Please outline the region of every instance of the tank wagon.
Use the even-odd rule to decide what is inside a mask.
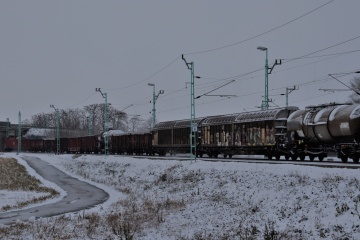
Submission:
[[[287,137],[287,145],[290,150],[291,157],[295,160],[298,156],[302,161],[307,155],[312,161],[317,156],[321,162],[329,150],[336,151],[338,156],[343,162],[347,162],[348,158],[352,158],[355,163],[359,162],[360,153],[358,144],[360,140],[360,105],[352,105],[310,106],[303,110],[298,110],[291,114],[288,120]]]

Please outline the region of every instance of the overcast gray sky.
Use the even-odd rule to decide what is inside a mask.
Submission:
[[[160,95],[156,105],[158,121],[190,118],[190,88],[185,83],[190,81],[190,72],[181,59],[181,54],[185,54],[186,61],[195,63],[195,74],[203,78],[196,79],[195,96],[201,95],[234,79],[234,82],[211,93],[215,95],[234,95],[238,97],[224,98],[216,96],[204,96],[196,100],[196,117],[258,110],[264,94],[264,71],[265,53],[257,50],[257,46],[268,47],[269,66],[277,59],[284,59],[286,63],[275,67],[269,78],[269,97],[274,101],[269,106],[285,106],[285,88],[297,85],[300,89],[289,94],[289,105],[301,107],[331,102],[343,102],[348,100],[349,91],[335,92],[323,92],[319,88],[344,89],[343,85],[326,75],[330,73],[340,73],[360,70],[360,0],[334,1],[326,0],[312,1],[264,0],[224,1],[206,0],[158,1],[104,1],[82,0],[74,1],[0,0],[0,77],[1,81],[0,96],[0,120],[5,121],[7,117],[13,122],[17,122],[18,111],[22,111],[23,119],[38,113],[54,111],[48,105],[53,104],[59,108],[81,108],[86,105],[105,102],[100,94],[94,91],[98,87],[108,94],[108,101],[116,108],[125,110],[130,115],[139,115],[143,118],[150,118],[152,90],[148,83],[156,83],[156,91],[164,90],[166,94]],[[348,84],[356,75],[351,74],[339,79]],[[304,58],[286,62],[313,52],[317,52]],[[228,45],[233,46],[210,51]]]

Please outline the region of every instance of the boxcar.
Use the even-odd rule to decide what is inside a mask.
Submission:
[[[153,153],[156,153],[160,155],[166,155],[166,153],[170,153],[170,155],[178,153],[190,153],[190,120],[180,120],[178,121],[171,121],[158,123],[153,130],[153,136],[152,143]],[[193,124],[200,126],[201,122],[206,118],[196,118]],[[195,138],[197,139],[198,135],[196,134]]]
[[[289,107],[270,110],[253,112],[248,112],[236,114],[208,117],[201,122],[201,145],[198,151],[199,155],[201,155],[205,153],[211,157],[217,157],[219,153],[225,157],[235,155],[251,154],[264,155],[271,159],[274,156],[279,159],[281,155],[285,155],[285,149],[279,149],[279,143],[284,141],[287,128],[287,117],[298,108],[294,107]]]

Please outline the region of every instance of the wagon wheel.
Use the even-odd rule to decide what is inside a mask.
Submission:
[[[323,161],[324,160],[324,156],[325,155],[322,154],[318,155],[318,157],[319,161]]]
[[[306,157],[305,153],[301,153],[303,154],[300,154],[300,160],[303,161],[305,160],[305,155]]]
[[[291,157],[291,158],[293,161],[297,160],[298,157],[297,154],[293,154]]]
[[[353,162],[356,163],[360,162],[359,161],[359,156],[354,156],[353,158]]]
[[[315,157],[314,155],[310,154],[309,157],[310,161],[314,161]]]
[[[275,156],[276,160],[280,160],[281,155],[280,154],[276,154]]]

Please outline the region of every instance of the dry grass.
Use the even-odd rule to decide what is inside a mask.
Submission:
[[[53,189],[43,186],[40,181],[33,176],[28,174],[25,167],[17,162],[17,160],[12,158],[0,158],[0,190],[21,191],[30,191],[44,193],[47,195],[36,198],[31,199],[23,202],[19,202],[15,205],[9,205],[3,206],[0,210],[6,211],[11,209],[24,207],[30,204],[41,202],[53,197],[59,195],[59,193]]]
[[[357,221],[360,217],[360,180],[339,174],[330,174],[323,177],[315,178],[306,171],[293,171],[284,173],[276,173],[254,170],[244,170],[240,171],[230,170],[223,172],[219,169],[195,169],[180,164],[159,166],[134,167],[136,163],[126,163],[115,161],[93,161],[76,158],[63,163],[66,169],[93,181],[104,184],[118,190],[122,193],[118,201],[107,209],[102,208],[96,212],[88,212],[82,211],[74,215],[65,215],[58,217],[38,219],[0,229],[0,239],[23,239],[27,236],[32,236],[28,239],[176,239],[180,240],[255,239],[357,239],[360,234],[360,226]],[[325,223],[321,218],[339,218],[339,224]],[[259,190],[269,194],[256,194]],[[342,224],[342,219],[348,219],[346,224]],[[267,178],[257,176],[267,174]],[[206,220],[206,226],[200,225]]]

